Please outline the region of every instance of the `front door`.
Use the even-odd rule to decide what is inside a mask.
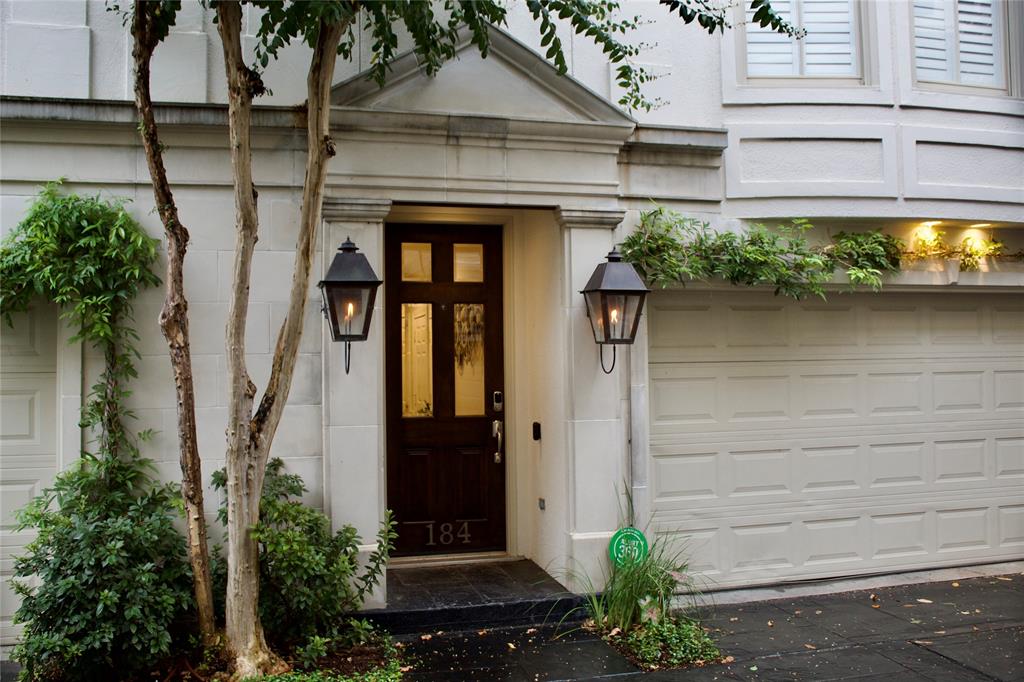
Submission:
[[[397,556],[506,550],[503,349],[502,320],[502,231],[500,227],[388,225],[385,232],[386,420],[388,503],[398,522]]]

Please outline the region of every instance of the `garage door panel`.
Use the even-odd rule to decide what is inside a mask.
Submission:
[[[889,424],[986,421],[1024,417],[1024,357],[995,360],[974,357],[957,359],[876,360],[872,362],[834,361],[675,363],[650,366],[651,441],[657,443],[682,434],[833,426],[838,427]]]
[[[1024,307],[1006,295],[955,295],[841,296],[833,302],[793,302],[753,293],[673,292],[652,295],[649,366],[651,479],[655,533],[684,543],[694,566],[714,586],[730,586],[1024,557],[1024,339]]]
[[[676,362],[750,359],[753,350],[761,361],[794,357],[828,359],[857,358],[867,359],[921,357],[921,350],[948,357],[970,356],[991,350],[1010,352],[1019,356],[1024,338],[1024,305],[1010,301],[993,302],[993,294],[901,295],[843,294],[825,302],[816,299],[796,302],[760,293],[731,293],[700,291],[658,292],[650,298],[649,319],[650,361],[655,364]]]
[[[970,562],[1018,558],[1024,543],[1024,506],[1013,498],[1002,497],[982,506],[970,498],[923,506],[889,505],[868,507],[748,513],[723,519],[676,519],[656,517],[654,531],[664,542],[676,541],[690,561],[690,567],[708,589],[781,581],[920,568],[922,564],[939,566]]]
[[[885,498],[904,494],[929,496],[956,490],[994,490],[1024,486],[1024,436],[1020,427],[1012,426],[993,431],[985,430],[916,431],[875,436],[856,434],[816,438],[692,444],[684,447],[658,445],[651,448],[654,509],[660,511],[681,508],[727,508],[740,504],[762,504],[780,501],[816,503],[823,500]]]

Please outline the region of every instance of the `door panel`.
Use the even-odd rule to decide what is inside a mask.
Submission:
[[[23,553],[25,545],[36,537],[33,531],[18,531],[15,513],[52,483],[57,469],[57,411],[56,382],[57,312],[53,305],[38,303],[25,313],[15,315],[12,328],[4,323],[0,334],[0,646],[14,645],[22,626],[13,624],[13,616],[20,600],[9,584],[13,571],[14,556]]]
[[[397,556],[505,550],[505,472],[503,410],[495,410],[494,393],[504,393],[502,326],[502,231],[500,227],[388,225],[386,229],[385,267],[386,387],[388,506],[394,511],[398,525]]]

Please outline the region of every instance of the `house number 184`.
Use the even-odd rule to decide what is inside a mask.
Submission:
[[[430,522],[426,524],[428,535],[428,539],[427,546],[446,545],[450,545],[454,543],[457,538],[461,539],[461,544],[470,544],[471,535],[468,526],[468,521],[463,521],[458,527],[457,533],[455,524],[446,522],[439,525],[435,536],[435,522]]]

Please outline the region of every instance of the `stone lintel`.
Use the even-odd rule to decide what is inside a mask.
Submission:
[[[347,198],[325,197],[323,203],[322,216],[325,221],[334,222],[382,222],[391,210],[392,203],[391,199],[353,199]]]
[[[556,217],[559,224],[563,229],[602,229],[613,230],[623,221],[626,211],[621,209],[573,208],[557,207],[556,212]]]

